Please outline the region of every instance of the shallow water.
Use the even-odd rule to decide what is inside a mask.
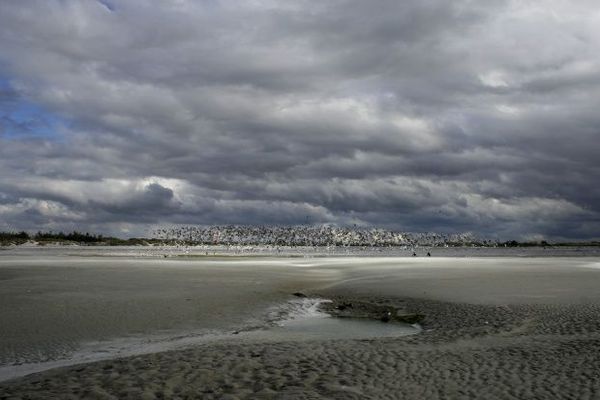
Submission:
[[[337,318],[319,310],[319,305],[330,300],[318,298],[302,298],[290,300],[280,305],[273,307],[268,314],[269,329],[247,333],[246,337],[273,340],[312,340],[317,339],[321,340],[340,339],[363,339],[379,337],[395,337],[415,334],[421,331],[419,326],[396,322],[387,323],[376,320],[353,318]]]
[[[380,321],[359,319],[343,318],[336,318],[328,316],[299,320],[295,320],[284,323],[280,326],[269,330],[268,335],[274,338],[304,340],[321,339],[361,339],[404,336],[418,333],[422,329],[417,325],[413,325],[397,323],[385,323]]]

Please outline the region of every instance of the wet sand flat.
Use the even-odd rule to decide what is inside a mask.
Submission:
[[[600,293],[600,260],[594,257],[578,258],[437,258],[426,259],[396,258],[340,258],[319,259],[279,259],[223,261],[212,266],[208,260],[186,261],[179,268],[204,271],[224,304],[244,315],[259,315],[262,307],[284,300],[296,289],[306,294],[350,303],[359,301],[385,305],[425,315],[422,333],[405,337],[331,340],[326,337],[302,341],[247,341],[235,338],[224,343],[202,344],[185,349],[130,357],[52,370],[0,384],[2,398],[203,398],[210,399],[233,398],[297,399],[496,398],[500,399],[553,398],[593,399],[600,391]],[[25,263],[0,263],[1,281],[24,279],[17,270]],[[239,286],[225,291],[228,280],[242,279],[245,287],[252,280],[267,280],[259,295]],[[214,305],[211,312],[195,320],[201,325],[219,327],[214,318],[220,306]],[[172,261],[157,261],[157,269],[162,271]],[[227,299],[239,291],[241,300]],[[180,317],[182,321],[189,317],[185,310]]]
[[[247,324],[258,323],[268,306],[284,301],[296,290],[322,280],[321,274],[311,274],[299,269],[279,267],[277,262],[266,261],[262,263],[249,265],[243,261],[188,261],[182,260],[56,257],[49,259],[0,258],[0,363],[44,361],[67,355],[78,348],[78,343],[105,340],[117,337],[140,336],[162,332],[183,333],[194,331],[229,331],[243,328]]]

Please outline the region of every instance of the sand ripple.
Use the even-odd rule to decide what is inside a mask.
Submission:
[[[187,350],[161,353],[72,367],[35,375],[0,386],[0,398],[129,399],[445,399],[477,398],[494,399],[594,399],[600,391],[600,307],[596,305],[562,306],[485,306],[414,300],[397,300],[370,298],[374,302],[391,302],[396,306],[427,315],[424,325],[426,331],[420,335],[385,339],[207,345]]]

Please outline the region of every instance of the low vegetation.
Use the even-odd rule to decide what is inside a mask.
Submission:
[[[71,244],[84,245],[103,245],[112,246],[129,245],[127,246],[140,245],[164,244],[164,241],[159,239],[137,238],[132,238],[124,239],[108,236],[99,235],[74,231],[69,233],[59,232],[39,232],[32,234],[23,231],[21,232],[0,232],[0,246],[20,245],[28,242],[40,245],[51,244],[63,244],[67,245]]]

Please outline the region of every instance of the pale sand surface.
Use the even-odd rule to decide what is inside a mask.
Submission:
[[[412,398],[591,399],[600,397],[600,282],[600,259],[586,258],[416,259],[390,258],[226,261],[209,266],[198,260],[194,266],[182,263],[193,272],[203,271],[213,279],[210,286],[226,285],[227,280],[247,279],[231,290],[237,291],[254,279],[269,282],[263,289],[236,300],[225,290],[221,292],[221,299],[236,316],[258,314],[262,306],[286,299],[291,291],[301,290],[310,295],[350,302],[361,301],[394,306],[405,311],[424,313],[423,332],[412,336],[389,338],[287,341],[235,339],[183,349],[57,369],[0,384],[0,398],[170,398],[359,399]],[[0,268],[4,281],[13,279],[25,261],[1,263]],[[204,311],[195,323],[220,328],[214,318],[220,307],[216,302],[211,312]],[[147,316],[139,316],[141,326],[154,329]],[[121,326],[113,332],[120,335],[129,328]],[[174,321],[183,321],[190,316],[185,312]],[[174,295],[166,300],[180,306]],[[82,316],[74,324],[87,324]],[[235,325],[233,320],[224,324],[228,327]],[[147,296],[156,288],[150,285]],[[235,314],[238,306],[244,311]],[[202,308],[202,300],[195,306]]]
[[[310,272],[301,268],[285,267],[285,261],[264,260],[257,263],[249,260],[209,260],[191,261],[183,260],[59,257],[1,257],[0,265],[0,366],[15,362],[39,362],[64,357],[79,349],[82,342],[106,341],[110,339],[146,336],[166,336],[235,331],[262,323],[269,306],[286,301],[294,291],[326,281],[328,273],[321,271]]]

